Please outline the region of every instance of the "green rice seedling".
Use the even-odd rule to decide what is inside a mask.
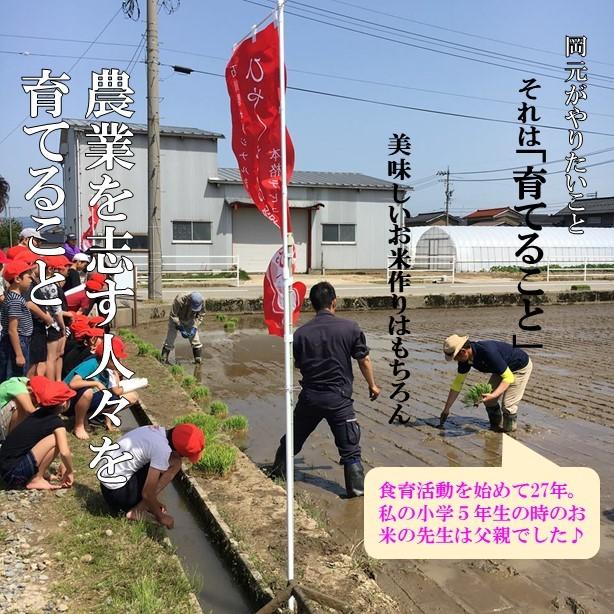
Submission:
[[[225,419],[222,423],[222,428],[223,430],[232,432],[236,434],[245,433],[248,429],[248,420],[245,416],[241,415],[234,415]]]
[[[137,355],[142,356],[148,355],[149,351],[149,344],[140,340],[136,340],[137,351]]]
[[[170,366],[170,371],[174,378],[182,380],[181,379],[184,377],[185,373],[183,366],[175,364],[174,364]]]
[[[479,383],[469,388],[469,389],[463,398],[463,404],[467,406],[476,405],[480,403],[483,394],[487,394],[492,392],[492,386],[488,383]]]
[[[175,424],[189,423],[193,424],[202,430],[205,436],[207,446],[215,441],[217,434],[220,429],[220,421],[215,417],[205,413],[198,412],[194,412],[180,417],[175,422]]]
[[[233,469],[235,465],[238,451],[234,446],[214,442],[205,447],[205,451],[200,461],[194,465],[206,474],[211,475],[223,476]]]
[[[219,419],[223,419],[227,417],[229,412],[228,407],[224,402],[218,400],[214,400],[210,405],[210,414],[217,417]]]
[[[197,384],[197,381],[195,377],[189,375],[184,377],[183,378],[181,382],[181,386],[186,389],[189,389],[193,387]]]
[[[221,322],[225,322],[227,320],[227,316],[223,314],[218,313],[217,315],[216,313],[216,320]]]
[[[151,356],[158,361],[161,361],[162,359],[161,351],[157,348],[153,347],[154,348],[150,349],[149,354]]]
[[[225,321],[224,324],[224,330],[227,332],[234,332],[236,328],[236,323],[233,321]]]
[[[197,385],[192,390],[190,394],[191,398],[196,402],[200,402],[205,400],[209,398],[210,392],[207,386]]]

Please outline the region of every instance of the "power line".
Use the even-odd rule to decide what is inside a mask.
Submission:
[[[367,32],[321,19],[316,18],[286,10],[286,13],[306,20],[330,26],[339,29],[363,35],[368,37],[399,44],[401,45],[420,49],[488,65],[503,68],[514,71],[526,73],[526,69],[524,69],[461,55],[456,53],[434,49],[395,39],[370,32]],[[561,77],[532,70],[533,74],[560,81]],[[258,6],[265,8],[271,8],[267,5],[253,0],[242,0],[243,2]],[[610,90],[614,91],[614,87],[611,87],[596,83],[591,83],[592,87]]]
[[[68,71],[68,75],[72,71],[83,58],[85,55],[98,40],[103,34],[119,14],[122,9],[121,5],[120,7],[109,20],[102,29],[99,33],[82,54],[78,56],[76,60]],[[27,115],[0,141],[0,146],[31,116]]]
[[[465,36],[489,41],[517,48],[521,48],[539,52],[560,57],[560,53],[540,48],[525,45],[514,42],[506,41],[498,38],[494,38],[445,27],[425,22],[412,19],[406,17],[377,10],[367,7],[342,0],[328,0],[335,3],[352,7],[364,11],[389,17],[399,20],[413,23],[440,30],[458,34]],[[595,63],[610,66],[614,66],[612,63],[591,59],[591,63]]]
[[[352,22],[358,22],[358,25],[366,24],[369,28],[374,26],[397,35],[405,36],[413,40],[424,40],[431,45],[433,40],[436,44],[441,44],[446,48],[456,49],[489,57],[499,57],[506,60],[512,60],[530,64],[536,64],[552,70],[561,71],[561,66],[501,53],[494,51],[443,39],[405,30],[384,24],[378,23],[341,13],[318,7],[295,0],[291,0],[291,4],[301,7],[306,7],[301,10],[315,9],[318,16],[322,13],[326,14]],[[614,77],[591,72],[592,77],[598,77],[613,81]]]
[[[0,50],[0,54],[17,55],[24,57],[44,57],[49,58],[72,59],[76,59],[74,58],[85,60],[123,62],[130,62],[131,59],[100,57],[90,56],[84,57],[67,54],[57,54],[22,51]]]
[[[288,86],[288,88],[297,91],[342,99],[362,102],[377,105],[429,113],[433,114],[498,123],[517,125],[516,121],[464,114],[404,105],[357,97],[316,90],[312,90],[305,88],[301,88],[294,86]],[[568,128],[543,124],[533,124],[538,128],[567,131]],[[593,134],[603,136],[610,136],[614,137],[614,134],[601,132],[584,130],[583,134]]]
[[[287,89],[306,93],[382,106],[446,116],[505,124],[518,125],[515,121],[446,111],[412,106],[365,98],[294,86],[288,86]],[[223,78],[223,74],[191,68],[191,72]],[[539,128],[563,131],[567,132],[568,128],[543,124],[534,124]],[[60,54],[39,54],[33,53],[28,55],[46,57],[71,58],[76,56]],[[87,57],[87,60],[127,62],[131,62],[131,60]],[[597,131],[583,130],[585,134],[614,137],[614,134]],[[28,117],[27,115],[0,143],[1,144],[19,128],[19,127]],[[0,53],[6,53],[18,55],[24,55],[24,53],[0,50]],[[176,65],[160,63],[161,66],[166,66],[175,69]]]
[[[516,106],[518,102],[482,96],[477,96],[445,91],[414,87],[396,83],[365,79],[299,69],[289,69],[290,74],[301,74],[345,81],[420,92],[432,94],[449,96]],[[226,63],[228,58],[167,47],[161,44],[164,51],[216,60]],[[33,36],[0,34],[0,36],[17,38],[80,43],[88,43],[93,42],[81,39],[64,39],[52,37]],[[9,53],[17,55],[44,55],[44,57],[54,57],[73,58],[77,56],[39,54],[28,52],[3,51],[2,53]],[[140,44],[96,42],[100,45],[110,45],[134,48],[138,49],[142,44],[142,40]],[[541,109],[560,111],[566,111],[565,108],[540,105]],[[596,112],[592,111],[591,116],[614,117],[614,114]],[[89,57],[85,59],[105,60],[109,58],[99,58]],[[135,58],[133,54],[131,62]],[[118,62],[122,60],[112,59]]]
[[[466,179],[453,179],[454,182],[483,182],[504,181],[508,181],[513,180],[513,177],[503,177],[499,178],[488,178]],[[587,165],[583,168],[590,168],[603,165],[614,163],[614,159],[604,161],[595,163]],[[566,172],[563,170],[548,173],[548,176],[559,174]]]
[[[516,121],[457,113],[394,103],[336,93],[293,86],[287,86],[288,90],[296,91],[329,97],[366,103],[375,105],[434,114],[439,115],[484,121],[506,124],[517,125]],[[224,78],[223,74],[197,69],[190,69],[191,72],[195,73]],[[534,124],[536,127],[562,131],[568,131],[568,128],[543,124]],[[584,130],[583,134],[593,134],[601,136],[609,136],[614,137],[614,134],[602,132]],[[175,69],[176,66],[169,64],[161,63],[160,65],[169,67]]]
[[[18,34],[20,35],[12,34],[0,33],[0,37],[5,38],[30,39],[37,40],[52,41],[66,43],[76,43],[85,44],[94,43],[98,45],[107,46],[132,47],[138,47],[140,44],[129,43],[107,42],[102,42],[80,39],[75,39],[55,37]]]
[[[479,171],[472,171],[452,172],[453,175],[484,174],[498,172],[502,172],[506,171],[517,170],[520,166],[515,166],[506,168],[494,169]],[[614,147],[610,147],[592,152],[589,152],[583,155],[583,157],[588,158],[589,156],[593,156],[612,151],[614,151]],[[545,166],[557,163],[564,162],[565,158],[543,163],[541,166]]]

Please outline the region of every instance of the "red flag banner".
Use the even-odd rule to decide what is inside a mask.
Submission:
[[[92,241],[88,237],[95,235],[95,230],[100,218],[98,214],[99,204],[97,203],[91,207],[91,212],[88,218],[88,227],[86,231],[82,234],[81,241],[81,249],[87,250],[93,245]]]
[[[232,131],[232,149],[237,159],[244,187],[262,214],[281,230],[282,223],[281,146],[280,117],[279,43],[278,31],[273,23],[252,37],[249,37],[237,46],[227,66],[225,75],[231,103]],[[289,184],[294,166],[294,150],[289,134],[286,129],[286,177]],[[288,214],[288,229],[291,233],[290,217]]]
[[[284,254],[283,247],[275,252],[267,269],[264,279],[264,294],[263,298],[264,318],[267,325],[269,334],[283,337],[284,331],[284,287],[283,272]],[[301,282],[295,282],[290,289],[290,296],[292,325],[294,326],[298,320],[306,292],[306,285]],[[293,273],[294,271],[294,258],[293,260]],[[293,247],[295,257],[295,248]]]

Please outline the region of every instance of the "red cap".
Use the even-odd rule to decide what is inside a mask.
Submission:
[[[102,329],[94,327],[86,327],[75,332],[75,337],[78,339],[85,337],[96,338],[103,338],[105,333]]]
[[[89,316],[88,321],[90,326],[96,326],[100,324],[105,321],[106,318],[102,316]]]
[[[86,290],[88,290],[94,292],[100,292],[104,287],[104,282],[102,282],[98,280],[92,279],[88,279],[85,284]]]
[[[32,376],[29,380],[29,385],[38,403],[42,406],[53,406],[58,405],[75,396],[76,392],[70,388],[68,385],[61,381],[52,381],[43,376]]]
[[[29,252],[30,251],[27,247],[27,246],[20,244],[19,244],[9,248],[6,253],[7,257],[10,259],[14,259],[20,252],[24,251],[24,250]]]
[[[24,261],[33,264],[38,260],[43,257],[37,254],[26,248],[21,250],[14,256],[14,260]]]
[[[48,256],[43,259],[49,267],[54,268],[63,268],[71,265],[71,262],[63,255],[51,255],[53,256]]]
[[[125,345],[120,337],[117,336],[113,336],[112,341],[112,351],[114,356],[119,359],[127,358],[127,354],[125,350]],[[102,358],[104,346],[104,343],[102,343],[97,346],[96,351],[96,355],[98,358]]]
[[[4,251],[0,249],[0,264],[3,264],[9,261]]]
[[[21,275],[25,272],[31,270],[33,267],[31,263],[21,260],[12,260],[7,263],[4,267],[3,272],[3,276],[6,281],[10,283],[14,281],[15,278]]]
[[[89,275],[88,280],[94,280],[103,283],[106,281],[107,277],[106,275],[98,272],[94,272]]]
[[[73,321],[70,325],[70,330],[76,334],[77,332],[89,327],[89,323],[86,317],[81,315],[81,314],[77,314],[73,319]],[[76,316],[78,315],[81,317]]]
[[[174,449],[180,456],[188,458],[192,463],[196,463],[200,458],[201,454],[205,447],[205,437],[203,431],[193,424],[188,423],[178,425],[173,428],[171,438]]]

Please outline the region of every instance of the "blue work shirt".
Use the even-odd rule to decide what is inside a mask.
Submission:
[[[106,369],[93,378],[88,377],[99,367],[99,359],[95,356],[91,356],[79,364],[70,371],[64,379],[64,383],[70,385],[71,380],[77,375],[79,375],[84,379],[90,379],[90,381],[100,381],[107,388],[109,384],[109,380],[108,373]]]
[[[347,396],[352,395],[353,375],[351,359],[361,359],[367,356],[369,352],[364,334],[356,322],[336,317],[332,312],[322,310],[311,320],[295,331],[293,341],[293,350],[295,365],[301,372],[303,378],[300,383],[303,389],[322,391],[340,392]]]
[[[526,367],[529,361],[529,357],[526,352],[507,343],[493,340],[487,340],[483,341],[470,342],[471,348],[473,352],[473,357],[472,362],[458,362],[458,373],[465,374],[469,372],[472,367],[481,372],[502,375],[508,367],[513,372]]]

